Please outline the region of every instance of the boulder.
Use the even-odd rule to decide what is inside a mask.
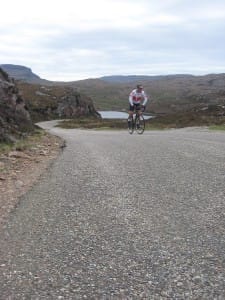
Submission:
[[[14,80],[10,78],[4,70],[0,68],[0,142],[13,142],[22,135],[33,130],[33,124],[31,120],[30,115],[27,108],[24,100],[18,89],[18,88]]]
[[[64,118],[71,118],[85,116],[89,117],[90,116],[98,117],[100,118],[101,117],[94,107],[92,99],[86,96],[80,94],[80,93],[73,89],[69,89],[66,95],[62,97],[58,105],[57,112],[58,116]]]

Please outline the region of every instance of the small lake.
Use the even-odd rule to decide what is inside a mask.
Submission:
[[[128,117],[128,113],[124,112],[112,111],[98,111],[101,115],[103,119],[127,119]],[[146,119],[148,119],[152,118],[152,116],[146,115],[144,115],[145,120]]]

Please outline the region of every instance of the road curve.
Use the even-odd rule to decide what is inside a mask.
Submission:
[[[0,299],[165,299],[225,299],[225,188],[225,132],[211,132],[204,128],[191,128],[176,130],[146,132],[142,135],[130,135],[125,131],[66,130],[52,127],[53,121],[39,125],[66,139],[67,146],[40,181],[22,198],[10,217],[0,235]]]

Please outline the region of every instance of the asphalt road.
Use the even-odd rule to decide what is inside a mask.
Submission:
[[[63,152],[37,184],[20,201],[0,235],[0,299],[192,299],[225,299],[225,132],[211,132],[206,129],[187,129],[163,131],[150,131],[140,135],[130,135],[125,131],[97,131],[52,129],[56,133],[66,140],[67,146]],[[49,129],[52,123],[41,124]]]

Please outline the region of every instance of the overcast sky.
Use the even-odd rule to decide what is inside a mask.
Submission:
[[[1,2],[0,35],[0,64],[6,63],[23,65],[29,67],[42,78],[53,80],[74,80],[99,77],[106,75],[157,75],[185,73],[198,75],[212,73],[225,73],[225,0],[219,0],[129,0],[18,0]]]

